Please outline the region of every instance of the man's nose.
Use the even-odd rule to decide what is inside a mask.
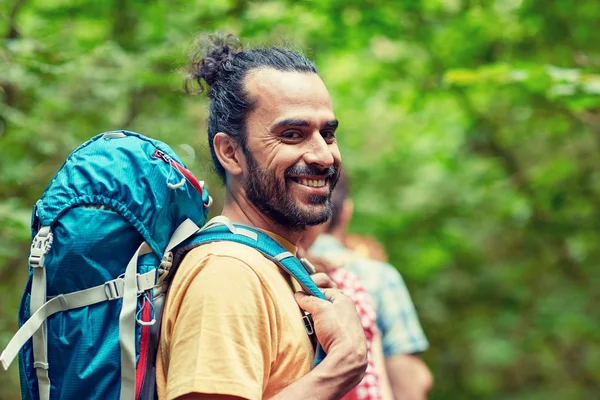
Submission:
[[[331,150],[330,146],[321,135],[319,132],[314,134],[309,143],[307,142],[308,148],[304,155],[304,161],[308,164],[314,164],[318,165],[323,168],[328,168],[334,164],[334,157]]]

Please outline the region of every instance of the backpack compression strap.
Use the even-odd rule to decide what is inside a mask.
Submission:
[[[219,216],[212,219],[201,229],[199,234],[195,236],[178,249],[174,258],[179,260],[190,250],[204,244],[221,241],[229,241],[239,243],[254,248],[289,274],[295,278],[305,292],[325,300],[325,296],[312,280],[308,271],[310,267],[306,266],[291,253],[283,248],[279,243],[263,232],[255,228],[240,224],[234,224],[225,217]],[[315,366],[319,364],[326,355],[320,344],[317,344],[317,351],[315,359]],[[309,335],[314,334],[310,315],[306,314],[303,319]]]
[[[156,287],[157,270],[152,270],[143,274],[137,274],[138,256],[152,252],[150,247],[145,241],[140,246],[129,262],[123,275],[94,287],[66,294],[61,294],[46,301],[34,312],[13,337],[0,356],[0,363],[6,371],[24,344],[38,332],[49,317],[59,312],[88,306],[106,301],[122,299],[122,307],[119,317],[119,338],[121,350],[121,383],[120,400],[131,400],[135,397],[136,381],[136,354],[135,335],[136,313],[138,296],[146,291]],[[174,232],[166,248],[164,257],[181,243],[200,230],[198,226],[187,218]],[[33,242],[31,262],[37,269],[39,264],[43,265],[44,252],[35,251],[35,249],[45,247]],[[48,379],[39,381],[44,383],[40,392],[49,394],[49,387],[50,383]],[[49,229],[43,231],[43,237],[48,237]],[[40,284],[45,288],[45,274]]]

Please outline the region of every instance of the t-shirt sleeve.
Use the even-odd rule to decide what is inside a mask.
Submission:
[[[384,354],[387,358],[396,354],[410,354],[425,351],[429,345],[421,326],[414,306],[407,288],[401,276],[392,266],[386,265],[387,268],[382,270],[381,287],[377,297],[378,307],[377,324],[381,331]]]
[[[268,381],[270,367],[276,347],[275,311],[271,300],[254,271],[242,261],[231,257],[213,255],[199,263],[204,263],[195,275],[188,278],[177,297],[181,298],[176,318],[172,324],[167,381],[167,398],[172,399],[185,394],[195,393],[232,395],[252,400],[262,398],[264,383]]]

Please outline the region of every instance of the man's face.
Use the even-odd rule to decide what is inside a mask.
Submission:
[[[246,147],[244,152],[246,164],[243,174],[243,187],[249,200],[268,217],[280,225],[293,230],[303,230],[306,226],[321,224],[331,216],[331,194],[340,174],[341,158],[335,136],[337,125],[330,97],[324,84],[316,73],[284,72],[266,68],[253,71],[246,77],[245,84],[250,96],[256,103],[255,109],[249,114],[246,123]]]

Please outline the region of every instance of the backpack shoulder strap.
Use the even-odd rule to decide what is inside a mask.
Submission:
[[[266,258],[273,262],[295,279],[306,293],[327,300],[310,276],[311,266],[302,262],[272,238],[258,229],[241,224],[235,224],[222,215],[210,220],[198,233],[178,247],[173,256],[173,267],[177,265],[189,251],[204,244],[222,241],[236,242],[253,248],[260,252]],[[307,314],[303,319],[309,335],[314,335],[311,317]],[[321,362],[325,355],[323,349],[318,344],[315,365]]]
[[[176,252],[174,256],[174,263],[180,261],[186,253],[194,248],[204,244],[221,241],[228,241],[243,244],[254,248],[285,271],[291,276],[296,279],[304,291],[309,294],[313,295],[322,299],[327,299],[316,285],[310,276],[310,268],[309,263],[305,264],[268,235],[258,229],[244,225],[231,223],[226,217],[220,216],[210,220],[196,235],[184,243]]]

